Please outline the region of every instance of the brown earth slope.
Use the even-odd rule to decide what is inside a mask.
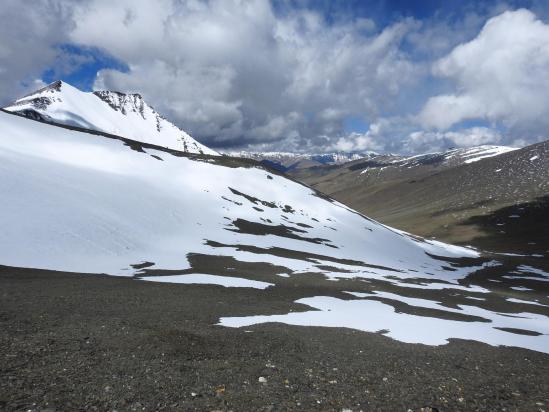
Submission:
[[[405,165],[390,162],[390,158],[381,156],[370,160],[360,160],[337,166],[304,169],[293,172],[292,176],[331,196],[357,210],[384,223],[421,236],[437,238],[452,243],[469,244],[501,251],[521,251],[533,253],[546,253],[549,248],[549,215],[548,211],[549,179],[549,142],[543,142],[497,156],[470,163],[453,164],[439,159],[434,155],[424,161]]]

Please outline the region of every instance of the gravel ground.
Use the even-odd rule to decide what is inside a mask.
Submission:
[[[455,340],[448,345],[436,347],[401,343],[381,335],[344,329],[298,327],[276,324],[259,325],[243,329],[226,328],[215,325],[220,316],[281,313],[305,308],[260,290],[200,285],[161,284],[122,278],[0,267],[0,410],[40,411],[95,410],[220,410],[249,411],[312,410],[468,411],[472,410],[549,411],[549,355],[516,348],[497,348],[471,341]]]

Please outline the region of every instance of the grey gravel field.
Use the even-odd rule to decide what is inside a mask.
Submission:
[[[249,288],[227,288],[209,285],[185,285],[145,282],[126,278],[0,267],[0,409],[34,411],[97,410],[230,410],[238,411],[319,410],[465,411],[476,410],[541,411],[549,409],[549,355],[524,349],[497,347],[466,340],[451,340],[449,344],[440,346],[401,343],[379,334],[340,328],[299,327],[273,323],[241,328],[228,328],[215,325],[221,316],[235,316],[252,313],[285,313],[289,310],[304,310],[303,306],[291,303],[295,294],[291,287],[283,287],[275,293]],[[417,333],[430,334],[429,329]]]

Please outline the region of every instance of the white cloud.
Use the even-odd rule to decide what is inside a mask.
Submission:
[[[366,132],[362,134],[355,132],[351,133],[347,136],[339,138],[333,147],[334,151],[350,152],[375,151],[379,151],[384,149],[384,143],[376,140],[376,136],[374,131],[373,133],[371,129]]]
[[[393,107],[403,87],[414,82],[418,74],[416,67],[400,48],[401,41],[409,32],[417,28],[417,22],[410,20],[400,21],[373,35],[374,23],[363,19],[328,24],[320,14],[306,9],[297,9],[283,16],[276,15],[269,1],[212,0],[208,2],[190,1],[165,1],[162,8],[150,1],[129,1],[92,0],[77,6],[71,39],[75,42],[100,48],[127,63],[130,69],[127,73],[110,70],[100,71],[95,87],[139,91],[159,110],[208,144],[215,145],[253,144],[276,140],[287,149],[298,149],[310,145],[318,146],[325,136],[342,135],[344,118],[352,115],[374,120],[384,109]]]
[[[62,4],[54,1],[46,2],[35,1],[31,4],[18,0],[3,0],[0,9],[0,105],[6,104],[23,94],[43,85],[41,78],[42,72],[51,67],[59,56],[59,51],[55,46],[66,38],[66,33],[70,26],[70,10]]]
[[[376,122],[369,125],[368,130],[364,133],[350,133],[344,136],[338,138],[329,150],[342,151],[371,151],[380,152],[391,151],[396,152],[401,150],[402,141],[400,136],[407,136],[412,130],[413,125],[410,119],[406,117],[390,117],[386,118],[378,118]]]
[[[453,80],[456,85],[455,92],[431,97],[426,103],[418,117],[423,126],[446,129],[462,121],[472,119],[483,119],[493,122],[499,122],[511,129],[536,128],[546,128],[549,124],[549,26],[536,18],[534,14],[527,10],[522,9],[515,11],[508,11],[490,19],[476,38],[455,48],[446,56],[435,63],[432,70],[435,75]]]

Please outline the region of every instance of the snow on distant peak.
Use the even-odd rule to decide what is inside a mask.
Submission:
[[[454,157],[454,156],[458,156],[462,159],[464,163],[469,164],[487,158],[496,156],[512,151],[517,150],[517,148],[512,147],[504,146],[482,145],[465,149],[455,149],[446,153],[447,160]]]
[[[452,149],[442,152],[437,152],[421,154],[410,156],[406,156],[386,155],[382,157],[389,161],[389,164],[395,166],[404,166],[409,168],[417,166],[430,165],[436,165],[443,164],[453,166],[464,164],[468,164],[516,150],[517,148],[505,146],[499,146],[484,145],[467,148],[460,148]]]
[[[4,109],[24,115],[30,118],[61,124],[80,127],[117,135],[131,139],[164,147],[184,152],[217,155],[218,153],[199,143],[188,134],[164,118],[145,102],[140,94],[129,94],[111,91],[84,92],[62,81],[56,81],[33,93],[26,95]]]
[[[260,161],[271,161],[290,168],[294,168],[304,161],[304,166],[310,166],[328,164],[341,164],[377,155],[375,152],[347,152],[315,153],[303,153],[281,152],[272,151],[267,152],[239,151],[225,152],[226,155],[234,157],[248,158]]]

